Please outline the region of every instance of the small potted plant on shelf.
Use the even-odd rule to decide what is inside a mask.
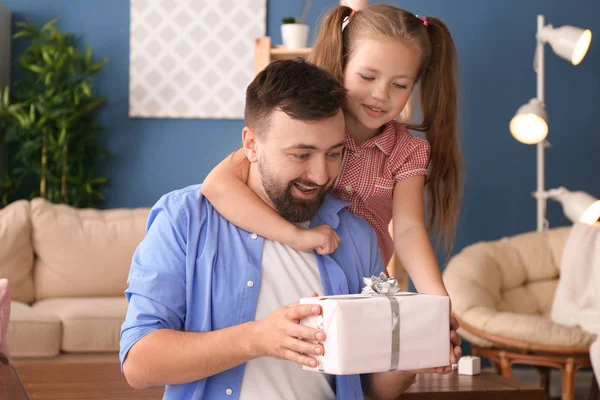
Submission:
[[[299,18],[289,17],[282,18],[281,32],[283,44],[286,48],[292,49],[303,48],[307,47],[309,30],[309,26],[303,23],[306,16],[311,5],[311,0],[306,0],[303,10]]]

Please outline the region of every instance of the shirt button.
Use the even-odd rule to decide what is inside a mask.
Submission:
[[[356,157],[358,157],[360,154],[360,152],[356,151],[356,153],[355,151],[353,155]]]
[[[250,280],[250,281],[247,282],[247,286],[251,288],[252,287],[254,286],[254,282]]]
[[[232,389],[228,388],[227,390],[226,388],[226,393],[229,397],[230,394],[231,396],[233,392]]]
[[[254,232],[251,236],[252,239],[257,239],[258,235],[255,233]]]
[[[345,189],[348,191],[351,191],[352,190],[352,186],[350,185],[346,185]]]

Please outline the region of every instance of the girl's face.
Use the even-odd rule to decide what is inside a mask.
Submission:
[[[345,69],[344,74],[344,85],[348,91],[344,112],[349,130],[356,129],[365,130],[375,135],[381,126],[398,117],[408,101],[417,78],[420,62],[420,54],[415,47],[406,42],[390,39],[386,40],[362,39],[356,43]]]

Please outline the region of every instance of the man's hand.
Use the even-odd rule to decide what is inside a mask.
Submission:
[[[293,248],[299,251],[308,252],[314,250],[319,254],[330,254],[336,250],[340,241],[340,237],[330,226],[323,224],[312,228],[304,229],[302,228],[298,229],[296,236],[292,245]]]
[[[284,306],[279,308],[263,320],[256,322],[256,340],[259,356],[267,356],[288,360],[311,367],[317,367],[317,360],[312,356],[319,356],[324,354],[323,344],[316,344],[309,341],[325,341],[325,331],[298,324],[302,318],[321,314],[321,306],[314,304],[301,304],[295,303],[288,306]]]
[[[462,355],[462,350],[460,346],[461,342],[461,338],[456,332],[459,327],[459,325],[457,320],[454,316],[450,316],[450,340],[451,344],[450,353],[450,364],[455,364],[456,364]],[[434,368],[415,371],[410,372],[417,373],[431,373],[446,374],[452,372],[452,365],[447,366]]]
[[[450,332],[451,350],[451,354],[450,358],[451,360],[451,364],[456,364],[462,355],[462,350],[460,346],[461,344],[461,338],[457,333],[458,327],[459,329],[459,324],[457,320],[454,316],[451,316],[450,321]]]

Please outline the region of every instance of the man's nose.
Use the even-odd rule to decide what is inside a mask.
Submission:
[[[326,160],[319,158],[315,157],[315,158],[311,164],[309,170],[307,174],[307,178],[315,183],[319,185],[324,185],[328,182],[329,178],[327,170],[327,165]]]

